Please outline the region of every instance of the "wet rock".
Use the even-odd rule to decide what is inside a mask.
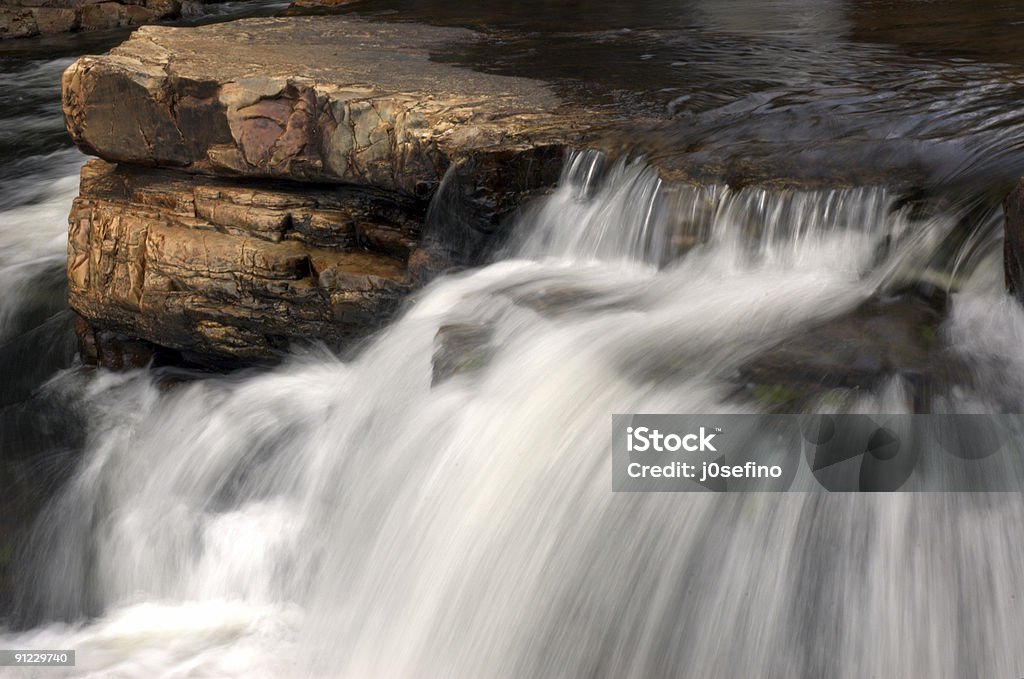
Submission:
[[[1008,291],[1016,297],[1018,301],[1024,303],[1024,179],[1022,179],[1006,198],[1004,202],[1005,223],[1004,240],[1004,259],[1005,283]]]
[[[475,372],[485,366],[491,358],[493,351],[491,344],[494,329],[488,325],[463,323],[445,325],[440,327],[435,337],[435,347],[432,359],[432,387],[440,384],[457,375]]]
[[[169,355],[170,351],[152,343],[107,330],[96,330],[79,316],[75,318],[75,332],[78,340],[79,354],[85,365],[105,368],[117,371],[144,368],[161,359],[166,362],[174,362],[177,357]]]
[[[823,397],[848,392],[871,392],[893,377],[902,377],[912,388],[913,403],[907,405],[919,412],[927,411],[931,396],[959,371],[958,362],[941,340],[939,328],[947,314],[947,299],[944,291],[925,285],[893,294],[873,296],[848,313],[810,327],[745,363],[739,372],[744,394],[771,410],[799,410],[819,402]]]
[[[552,281],[539,284],[530,283],[513,286],[502,291],[518,305],[530,309],[545,317],[556,318],[567,314],[580,312],[595,313],[622,308],[624,302],[616,297],[569,283]]]
[[[69,305],[94,328],[132,338],[196,355],[254,361],[275,359],[295,341],[317,340],[338,347],[379,327],[414,285],[404,263],[415,237],[418,203],[385,198],[363,190],[295,192],[275,186],[258,186],[221,180],[198,183],[180,175],[153,170],[125,169],[93,160],[83,168],[81,194],[74,203],[69,226],[68,292]],[[145,357],[137,351],[121,348],[105,362],[102,346],[92,350],[85,341],[82,347],[100,363],[133,366]]]

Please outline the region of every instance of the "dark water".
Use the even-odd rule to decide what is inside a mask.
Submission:
[[[735,181],[798,180],[856,183],[901,181],[910,184],[1005,183],[1023,170],[1020,101],[1024,91],[1024,51],[1018,33],[1024,14],[1019,3],[933,2],[852,2],[829,0],[599,2],[445,2],[364,0],[344,10],[364,16],[468,26],[485,31],[489,37],[476,46],[446,52],[438,57],[498,73],[532,76],[553,81],[569,97],[650,116],[657,130],[643,146],[648,153],[696,174],[710,173]]]
[[[84,440],[80,404],[47,386],[50,380],[75,366],[77,346],[72,331],[72,314],[67,307],[65,279],[66,221],[72,198],[77,192],[77,172],[85,157],[73,148],[64,127],[60,103],[60,74],[80,54],[102,52],[119,43],[129,34],[128,30],[0,41],[0,488],[5,489],[0,495],[0,618],[10,613],[17,541],[24,537],[26,525],[71,471]],[[212,12],[184,23],[226,20],[237,17],[273,14],[287,4],[282,2],[229,2],[211,6]]]
[[[608,493],[607,419],[611,412],[737,410],[724,379],[747,357],[817,321],[853,308],[897,275],[929,276],[950,288],[954,303],[940,333],[975,378],[950,390],[940,407],[973,413],[1024,406],[1024,315],[1002,290],[998,201],[1024,169],[1024,123],[1018,105],[1024,80],[1023,8],[1011,3],[692,0],[685,2],[441,2],[365,0],[343,10],[368,17],[470,26],[485,33],[481,42],[438,52],[436,58],[494,72],[545,78],[564,96],[639,119],[623,141],[659,165],[708,182],[699,187],[667,187],[644,162],[618,164],[593,181],[588,154],[573,156],[562,187],[523,218],[508,258],[478,271],[443,278],[354,361],[313,355],[261,374],[211,378],[166,393],[150,371],[85,373],[77,364],[62,282],[67,214],[84,157],[68,145],[59,110],[59,74],[76,54],[106,49],[123,35],[78,36],[0,45],[0,486],[0,613],[10,615],[0,646],[79,648],[80,667],[61,676],[407,677],[1024,676],[1020,495],[703,497]],[[453,323],[486,326],[497,339],[480,371],[433,388],[430,367],[436,332]],[[666,266],[656,246],[682,221],[702,224],[710,243]],[[904,412],[909,386],[896,377],[875,392],[847,395],[853,411]],[[27,541],[26,520],[46,501],[46,519]],[[273,11],[276,5],[229,5],[224,11]],[[878,261],[879,244],[891,241],[893,253]],[[552,290],[566,308],[544,301]]]

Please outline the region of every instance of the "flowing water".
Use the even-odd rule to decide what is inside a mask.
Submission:
[[[944,98],[905,96],[940,144],[967,149],[955,167],[922,138],[911,141],[928,160],[930,180],[909,193],[901,175],[837,189],[665,185],[642,159],[613,162],[587,151],[568,156],[560,187],[521,214],[506,247],[487,266],[437,279],[352,359],[311,349],[273,370],[168,382],[160,370],[86,373],[74,364],[60,286],[65,220],[81,156],[63,146],[55,103],[42,104],[66,58],[5,61],[0,97],[21,97],[39,108],[11,107],[0,186],[0,361],[4,367],[2,453],[60,485],[16,559],[19,576],[1,648],[76,648],[77,668],[0,669],[0,676],[145,677],[901,677],[1024,676],[1024,545],[1019,536],[1024,507],[1020,494],[738,495],[610,493],[609,423],[612,412],[751,412],[759,405],[734,398],[736,369],[745,361],[814,322],[843,313],[877,292],[923,278],[952,292],[941,339],[976,378],[955,386],[933,408],[955,412],[1023,412],[1024,312],[1003,292],[998,206],[976,181],[1004,187],[1022,167],[1016,145],[1024,130],[1002,88],[1021,82],[1009,58],[993,65],[982,54],[928,57],[935,72],[952,63],[991,81],[995,114],[965,116],[943,133]],[[894,379],[843,404],[851,412],[911,412],[910,384]],[[864,78],[861,87],[877,89],[860,114],[885,117],[875,100],[906,95]],[[433,358],[448,350],[462,354],[455,375],[436,375]],[[864,48],[848,27],[827,35],[848,53]],[[748,32],[786,40],[768,12]],[[909,71],[925,58],[870,46]],[[762,121],[760,131],[781,145],[787,125]],[[472,341],[446,348],[442,339],[454,328]],[[732,2],[735,12],[757,18],[759,3]],[[896,156],[914,134],[892,131]],[[700,39],[726,39],[712,20]],[[726,72],[743,60],[732,53],[720,59]],[[986,163],[983,149],[997,149],[999,162]],[[909,109],[898,107],[889,120],[907,119]],[[841,125],[832,141],[852,140]]]

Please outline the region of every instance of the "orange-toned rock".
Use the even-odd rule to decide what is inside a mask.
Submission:
[[[320,340],[337,347],[380,326],[414,283],[405,261],[418,239],[422,206],[359,190],[297,192],[278,187],[242,185],[219,179],[200,184],[181,176],[156,170],[121,169],[101,161],[90,161],[83,170],[82,189],[70,216],[68,272],[69,303],[91,326],[201,356],[250,360],[273,359],[297,340]]]
[[[597,116],[564,105],[542,82],[482,73],[430,60],[430,51],[450,42],[472,40],[477,35],[462,29],[367,22],[345,17],[330,16],[247,20],[194,28],[144,27],[108,55],[82,57],[64,74],[64,111],[70,133],[81,149],[111,161],[179,168],[194,173],[368,185],[425,197],[431,194],[450,167],[473,161],[483,171],[517,162],[521,154],[533,160],[546,148],[558,164],[560,148],[581,140],[598,123]]]

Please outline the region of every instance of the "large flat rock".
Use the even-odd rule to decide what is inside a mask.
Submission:
[[[478,39],[477,33],[462,29],[368,22],[346,17],[293,17],[247,20],[195,28],[144,27],[108,55],[80,58],[64,74],[64,110],[69,130],[80,148],[109,161],[178,168],[189,172],[319,182],[368,184],[423,196],[431,194],[451,164],[472,160],[479,167],[506,163],[511,154],[573,144],[600,123],[599,117],[564,104],[540,81],[486,74],[429,59],[432,52],[454,42]]]
[[[101,158],[84,169],[81,192],[70,217],[68,279],[70,304],[83,319],[83,355],[136,355],[137,339],[191,354],[222,359],[261,360],[277,356],[298,340],[321,340],[338,347],[382,325],[407,292],[447,264],[466,264],[489,246],[497,228],[527,197],[556,183],[565,147],[577,144],[601,125],[603,118],[563,103],[543,82],[487,74],[432,60],[430,55],[455,42],[480,39],[476,33],[461,29],[369,22],[340,16],[249,20],[192,28],[145,27],[107,55],[82,57],[64,73],[63,103],[68,128],[79,148]],[[423,229],[431,199],[444,226],[431,236]],[[97,346],[115,333],[119,348]],[[117,357],[114,364],[139,362]]]

